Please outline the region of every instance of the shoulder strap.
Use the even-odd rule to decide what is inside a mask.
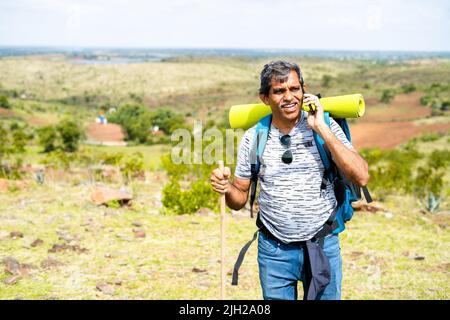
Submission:
[[[325,143],[325,142],[321,136],[314,131],[313,132],[313,136],[323,164],[325,169],[324,175],[324,179],[328,179],[330,182],[332,179],[332,166],[333,164],[330,151],[326,148]],[[330,119],[329,114],[328,112],[324,112],[324,118],[326,123],[330,128]],[[326,188],[326,181],[323,181],[321,187],[322,189]]]
[[[270,114],[260,120],[256,126],[255,131],[252,147],[250,154],[251,174],[251,179],[250,208],[251,218],[253,218],[253,205],[256,195],[257,184],[261,161],[260,160],[264,151],[270,129],[272,119],[272,115]]]

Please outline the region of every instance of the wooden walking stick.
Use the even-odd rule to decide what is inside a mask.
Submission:
[[[221,260],[220,258],[221,264],[221,300],[225,300],[225,282],[226,278],[225,269],[225,247],[224,249],[225,243],[225,211],[226,207],[225,198],[225,194],[221,194],[220,198],[221,224]],[[224,167],[224,163],[221,159],[218,163],[219,164],[219,168],[223,173]]]

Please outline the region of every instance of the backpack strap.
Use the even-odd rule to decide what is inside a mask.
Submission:
[[[250,204],[250,210],[251,218],[253,218],[253,206],[256,196],[256,192],[261,161],[261,158],[265,148],[272,120],[272,115],[270,114],[260,120],[256,126],[254,138],[250,154],[251,174]],[[252,239],[244,245],[239,254],[234,266],[232,276],[232,285],[238,285],[239,269],[244,259],[246,253],[251,245],[256,239],[260,229],[258,229],[254,234]],[[257,226],[260,222],[258,214]]]
[[[323,164],[325,169],[324,173],[324,177],[322,181],[321,188],[322,190],[326,188],[327,182],[333,182],[333,162],[331,157],[331,153],[325,145],[325,142],[321,136],[316,133],[318,132],[313,131],[313,136]],[[324,118],[327,126],[331,128],[330,121],[329,113],[324,111]]]
[[[256,126],[254,138],[250,154],[251,174],[251,179],[250,202],[250,210],[251,218],[253,218],[253,206],[256,196],[256,192],[258,179],[259,169],[260,171],[261,158],[265,148],[268,136],[270,129],[272,119],[272,115],[270,114],[260,120]]]

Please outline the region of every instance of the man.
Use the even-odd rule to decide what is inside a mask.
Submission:
[[[352,146],[337,123],[331,118],[331,130],[325,122],[323,108],[317,96],[305,93],[302,74],[297,64],[276,60],[265,65],[261,73],[260,99],[272,109],[272,121],[266,145],[261,161],[261,168],[259,174],[260,186],[258,219],[263,224],[258,238],[258,260],[260,279],[264,299],[297,299],[297,281],[304,281],[305,275],[304,242],[312,239],[327,221],[337,204],[332,184],[328,183],[327,188],[321,188],[324,174],[324,168],[313,137],[313,130],[323,138],[336,165],[349,180],[361,186],[365,186],[369,179],[367,163]],[[211,174],[211,185],[215,191],[225,195],[227,205],[237,211],[246,205],[251,181],[250,153],[252,148],[255,131],[254,126],[245,133],[239,147],[237,163],[234,180],[230,181],[231,172],[227,166],[223,171],[216,169]],[[331,234],[323,239],[323,252],[329,261],[330,277],[329,284],[317,295],[318,299],[340,299],[341,295],[342,263],[338,235]],[[301,109],[303,104],[316,106],[316,111],[307,113]]]

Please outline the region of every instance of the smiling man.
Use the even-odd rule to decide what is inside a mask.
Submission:
[[[325,123],[323,109],[317,96],[305,93],[303,77],[297,64],[276,60],[265,65],[261,73],[260,99],[272,109],[272,119],[265,148],[261,158],[259,175],[260,189],[258,200],[259,208],[257,224],[260,228],[258,240],[258,261],[260,278],[264,299],[297,299],[297,281],[303,281],[305,294],[311,287],[305,288],[305,277],[315,274],[327,273],[327,285],[313,296],[318,299],[341,299],[342,262],[338,235],[330,234],[323,238],[321,243],[313,241],[332,215],[337,205],[333,184],[329,182],[324,186],[324,167],[313,137],[313,130],[322,137],[336,165],[349,180],[363,187],[368,183],[368,165],[353,147],[338,124],[330,118],[330,127]],[[217,169],[212,172],[211,185],[216,192],[225,193],[227,205],[234,210],[240,210],[247,202],[252,175],[252,166],[251,153],[254,145],[255,127],[251,127],[245,134],[239,146],[238,159],[233,181],[229,180],[231,173],[229,168]],[[301,109],[303,104],[316,106],[316,111],[307,113]]]

